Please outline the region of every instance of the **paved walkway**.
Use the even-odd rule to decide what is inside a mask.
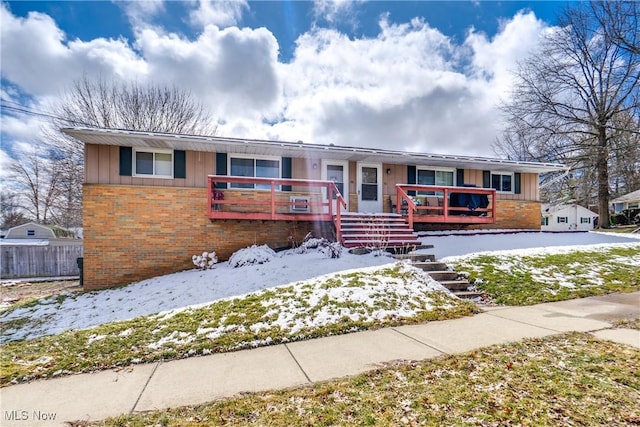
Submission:
[[[445,354],[459,353],[486,346],[571,331],[590,332],[596,336],[640,348],[640,330],[610,329],[613,320],[639,316],[640,310],[640,292],[629,294],[618,294],[523,307],[494,307],[472,317],[409,326],[395,327],[235,352],[160,363],[137,365],[133,367],[22,384],[1,389],[0,426],[58,426],[69,420],[97,420],[126,413],[202,403],[244,392],[251,392],[291,387],[355,374],[378,367],[382,363],[399,359],[416,360],[432,358]]]

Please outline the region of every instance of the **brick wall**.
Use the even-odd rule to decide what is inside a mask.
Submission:
[[[488,226],[479,227],[475,226],[473,228],[513,229],[534,229],[539,230],[541,226],[541,202],[516,200],[502,200],[498,199],[496,202],[496,223]]]
[[[299,243],[311,229],[318,235],[320,226],[307,222],[273,221],[248,221],[228,220],[211,222],[207,216],[207,190],[203,188],[186,188],[85,184],[83,190],[84,264],[84,289],[99,289],[128,283],[155,276],[192,268],[191,255],[214,250],[222,261],[240,248],[256,244],[266,244],[273,248],[289,246],[288,238],[292,232]]]
[[[541,202],[513,200],[502,200],[498,199],[496,202],[496,224],[490,224],[415,224],[416,230],[453,230],[476,229],[528,229],[539,230],[541,227]]]

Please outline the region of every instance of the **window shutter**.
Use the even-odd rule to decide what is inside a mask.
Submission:
[[[227,168],[227,153],[218,152],[216,155],[216,175],[228,175]],[[214,188],[222,189],[227,188],[227,183],[216,183]]]
[[[288,178],[288,179],[292,178],[292,158],[290,157],[283,157],[282,160],[282,178]],[[282,191],[292,191],[292,187],[289,185],[283,185],[282,187]]]
[[[121,146],[119,152],[119,174],[122,176],[132,176],[132,166],[133,156],[132,147],[125,147]]]
[[[416,184],[417,176],[416,166],[410,165],[407,168],[407,184]],[[413,196],[417,195],[415,191],[408,191],[408,195]]]
[[[491,188],[491,173],[492,172],[484,170],[486,171],[483,171],[483,188]]]
[[[456,185],[459,186],[463,186],[464,184],[464,169],[456,169]]]
[[[518,172],[514,173],[514,193],[516,194],[520,194],[521,192],[521,173],[516,173]]]
[[[174,150],[173,156],[174,164],[174,178],[178,179],[181,178],[186,178],[186,152],[183,150]]]

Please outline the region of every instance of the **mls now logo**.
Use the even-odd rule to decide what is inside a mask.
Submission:
[[[56,419],[57,414],[52,412],[44,412],[37,410],[32,411],[32,412],[24,410],[14,410],[10,411],[3,411],[3,419],[7,421],[26,421],[30,420],[41,421],[52,421]]]

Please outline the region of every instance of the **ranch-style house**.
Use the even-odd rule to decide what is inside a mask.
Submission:
[[[462,156],[444,155],[305,143],[171,134],[92,128],[67,128],[62,131],[85,144],[85,179],[83,189],[84,289],[106,288],[193,267],[191,255],[214,250],[220,259],[225,259],[238,249],[254,244],[280,248],[299,242],[310,232],[340,241],[346,246],[360,246],[382,241],[388,246],[417,245],[415,230],[453,228],[540,229],[539,174],[565,170],[565,165]]]

